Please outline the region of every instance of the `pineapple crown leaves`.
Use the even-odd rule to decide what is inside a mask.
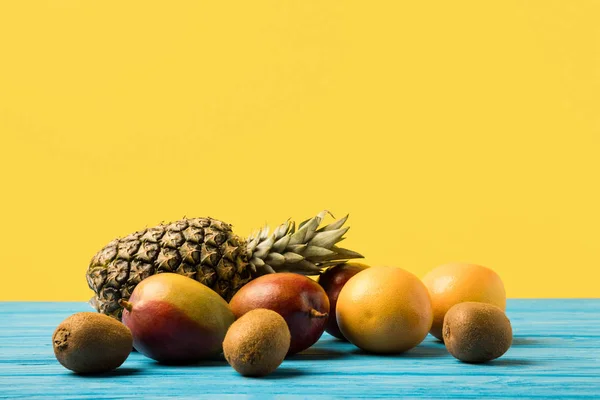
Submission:
[[[268,225],[254,232],[247,240],[247,251],[253,272],[261,274],[280,272],[293,272],[308,275],[317,275],[326,267],[356,258],[364,258],[360,253],[335,246],[344,239],[344,236],[350,227],[342,227],[348,219],[348,215],[332,223],[319,228],[326,215],[334,216],[325,210],[314,217],[300,223],[297,230],[294,222],[289,220],[275,228],[271,235]]]

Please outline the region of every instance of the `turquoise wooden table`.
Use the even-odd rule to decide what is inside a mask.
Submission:
[[[439,398],[600,399],[600,299],[588,300],[509,300],[507,311],[514,328],[514,344],[504,357],[484,365],[469,365],[458,362],[448,354],[443,345],[430,336],[417,348],[399,356],[376,356],[363,353],[352,345],[324,335],[314,347],[285,361],[275,373],[262,379],[240,377],[223,360],[192,366],[176,367],[160,365],[134,352],[121,368],[103,376],[85,377],[74,375],[57,363],[53,355],[50,335],[63,318],[75,312],[90,310],[85,303],[0,303],[0,397],[29,399],[48,398],[58,399],[153,398],[248,397],[261,399],[270,397],[319,399],[340,396],[351,398],[383,397],[394,398]]]

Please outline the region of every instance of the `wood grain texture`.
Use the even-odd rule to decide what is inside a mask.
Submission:
[[[61,399],[154,398],[194,398],[265,397],[322,399],[338,396],[349,398],[441,398],[600,399],[600,299],[571,300],[509,300],[507,313],[513,324],[514,340],[512,348],[501,358],[484,365],[471,365],[460,363],[449,355],[443,345],[430,336],[417,348],[399,356],[378,356],[365,354],[350,344],[326,335],[312,348],[286,360],[274,374],[262,379],[242,378],[222,360],[192,366],[176,367],[160,365],[134,352],[120,369],[104,376],[86,377],[77,376],[65,369],[55,360],[51,345],[51,333],[63,319],[74,312],[90,310],[85,303],[0,303],[0,397],[32,399],[47,398]]]

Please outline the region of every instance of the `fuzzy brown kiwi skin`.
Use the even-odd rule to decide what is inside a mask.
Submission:
[[[72,315],[63,321],[53,333],[52,342],[55,355],[60,364],[78,374],[94,374],[108,372],[117,368],[126,360],[132,349],[133,338],[128,328],[120,322],[112,318],[102,314],[91,312],[80,312]]]
[[[489,304],[473,302],[464,302],[453,306],[445,315],[442,331],[444,342],[448,350],[455,358],[467,363],[481,363],[493,360],[503,355],[510,347],[512,343],[512,328],[509,320],[503,310],[496,306]]]
[[[255,309],[245,314],[230,326],[223,343],[223,352],[228,363],[239,373],[244,376],[253,377],[265,376],[273,372],[283,361],[290,347],[291,337],[286,321],[276,312],[266,309]]]

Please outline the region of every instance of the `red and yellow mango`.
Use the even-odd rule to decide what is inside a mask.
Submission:
[[[218,355],[222,350],[222,343],[228,328],[234,321],[234,316],[228,304],[215,292],[206,286],[194,280],[178,274],[170,273],[161,273],[147,278],[137,285],[129,300],[120,302],[124,308],[122,322],[132,331],[134,348],[148,357],[164,363],[189,363],[211,358]]]

